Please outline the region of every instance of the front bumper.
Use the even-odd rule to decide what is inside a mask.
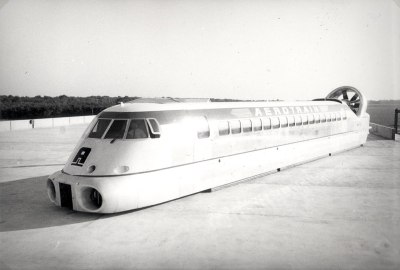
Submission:
[[[82,212],[103,213],[114,213],[134,209],[138,206],[135,194],[135,189],[130,182],[133,183],[129,176],[105,177],[94,177],[74,176],[66,174],[59,170],[48,177],[47,184],[47,190],[49,198],[52,202],[58,206],[63,207]]]

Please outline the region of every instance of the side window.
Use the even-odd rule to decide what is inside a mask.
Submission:
[[[241,124],[239,120],[231,120],[229,124],[230,124],[231,129],[231,133],[233,134],[237,134],[241,133]]]
[[[301,115],[302,119],[302,124],[304,125],[308,125],[308,119],[307,115]]]
[[[271,129],[271,122],[270,118],[262,118],[263,128],[264,130],[268,130]]]
[[[308,116],[309,124],[314,124],[314,115],[313,114],[309,114]]]
[[[197,135],[199,139],[208,138],[210,135],[210,130],[208,122],[206,118],[205,117],[201,117],[196,121],[197,129]]]
[[[271,125],[273,129],[276,129],[280,127],[280,122],[278,117],[272,117],[271,120]]]
[[[281,128],[289,127],[288,126],[288,121],[286,117],[287,116],[281,116],[279,117]]]
[[[341,121],[341,116],[339,112],[334,113],[336,114],[336,119],[337,121]]]
[[[91,131],[88,137],[91,138],[101,138],[104,133],[108,127],[111,122],[111,119],[99,119]]]
[[[324,113],[321,113],[320,116],[321,123],[325,123],[326,121],[326,117]]]
[[[320,123],[320,118],[319,114],[314,114],[315,123]]]
[[[288,122],[289,127],[291,127],[295,126],[295,119],[293,115],[289,115],[291,116],[287,116]]]
[[[325,116],[326,116],[326,120],[327,122],[331,122],[331,117],[330,113],[326,113]]]
[[[106,134],[104,138],[107,139],[122,139],[124,136],[126,128],[127,120],[114,120],[111,125]]]
[[[336,115],[333,111],[331,114],[331,117],[332,121],[336,121]]]
[[[253,129],[256,133],[256,131],[261,131],[262,129],[262,122],[260,118],[255,119],[251,120],[253,125]]]
[[[302,120],[301,115],[295,115],[295,120],[296,126],[301,126],[302,124]]]
[[[242,121],[241,119],[242,129],[244,133],[247,132],[251,132],[252,130],[252,124],[250,119],[243,119]]]
[[[158,123],[156,119],[150,118],[151,119],[147,119],[147,121],[150,131],[150,137],[153,138],[160,138],[161,133],[160,132],[160,128]]]
[[[342,110],[340,111],[342,112],[340,112],[342,120],[346,120],[346,112]]]
[[[229,122],[227,121],[222,121],[218,123],[218,127],[219,133],[220,136],[229,135]]]
[[[144,119],[132,119],[130,122],[130,123],[126,137],[126,139],[138,139],[147,138],[149,137],[148,134],[146,123]]]

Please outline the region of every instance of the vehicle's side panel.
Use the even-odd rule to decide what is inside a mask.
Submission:
[[[103,196],[104,202],[102,207],[94,212],[110,213],[124,211],[148,206],[191,194],[215,187],[227,184],[278,169],[315,159],[333,153],[360,146],[360,132],[350,132],[286,145],[219,158],[155,171],[134,175],[130,175],[111,178],[79,177],[71,178],[64,174],[57,181],[73,184],[74,209],[80,211],[91,211],[82,205],[82,191],[87,185],[96,188]]]

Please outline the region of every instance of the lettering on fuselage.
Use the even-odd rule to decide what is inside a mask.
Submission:
[[[286,115],[293,114],[315,113],[317,113],[327,111],[327,108],[321,108],[324,106],[286,106],[282,107],[276,107],[258,108],[254,108],[254,112],[253,113],[255,117],[272,116]]]
[[[91,148],[83,147],[78,151],[78,153],[77,154],[73,160],[71,164],[72,165],[76,166],[80,166],[82,167],[85,162],[91,151]]]

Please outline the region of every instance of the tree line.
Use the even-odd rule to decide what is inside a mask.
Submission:
[[[43,96],[28,97],[26,96],[0,95],[0,120],[7,120],[30,119],[62,117],[89,115],[96,115],[104,109],[117,104],[134,100],[140,97],[117,96],[119,97],[100,96],[78,97],[62,95],[57,97]],[[210,101],[213,102],[241,101],[243,100],[229,99],[219,99],[211,98]]]
[[[28,119],[63,117],[89,115],[96,115],[104,109],[114,105],[136,99],[137,97],[120,96],[116,97],[102,96],[78,97],[74,97],[63,95],[55,97],[46,96],[24,97],[9,95],[0,95],[0,119],[5,120]]]
[[[0,120],[6,120],[29,119],[63,117],[89,115],[96,115],[106,108],[123,102],[125,103],[136,99],[140,97],[119,96],[117,97],[101,96],[77,97],[63,95],[55,97],[46,96],[24,97],[9,95],[0,95]],[[382,101],[369,101],[370,106],[371,105],[379,104],[390,105],[400,104],[398,100],[384,100]],[[250,100],[226,99],[221,99],[211,98],[210,102],[225,102],[248,101]]]

